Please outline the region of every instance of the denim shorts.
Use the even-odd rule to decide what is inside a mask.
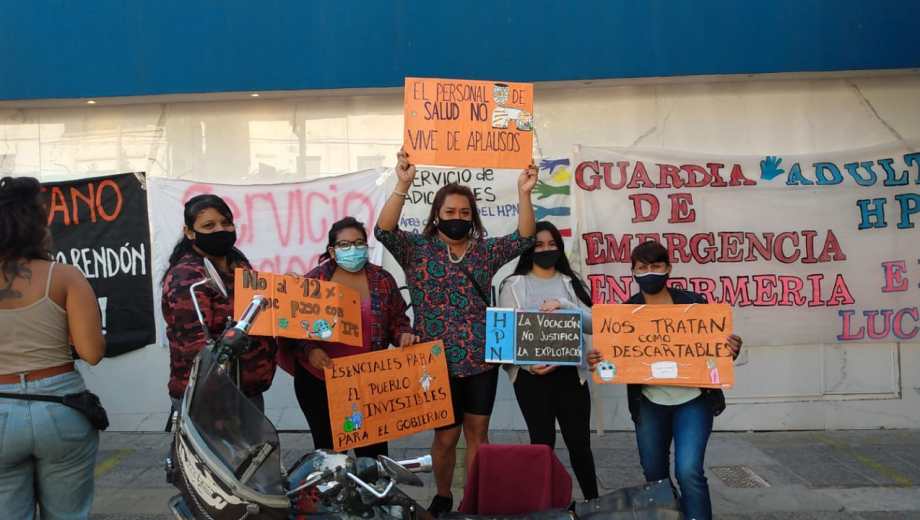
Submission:
[[[82,413],[61,404],[0,398],[0,506],[6,518],[33,520],[38,506],[41,520],[80,520],[89,518],[94,494],[94,469],[99,435]],[[36,381],[0,385],[0,392],[57,395],[81,392],[86,388],[79,372],[70,372]]]

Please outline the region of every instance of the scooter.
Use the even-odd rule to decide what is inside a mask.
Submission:
[[[399,489],[398,485],[423,486],[417,472],[431,472],[431,456],[397,462],[389,457],[365,458],[319,450],[306,454],[289,469],[282,467],[279,436],[273,424],[239,389],[237,357],[248,349],[250,327],[267,303],[264,296],[255,295],[237,323],[231,323],[216,340],[209,340],[194,362],[183,399],[171,418],[174,435],[170,453],[165,462],[167,478],[181,493],[169,499],[169,508],[177,520],[284,520],[333,519],[428,520],[433,518],[427,510]],[[676,520],[681,518],[675,495],[668,480],[620,490],[594,500],[578,503],[567,509],[560,509],[507,518],[562,519],[617,519]],[[205,258],[208,277],[190,288],[201,325],[208,334],[193,291],[206,283],[226,296],[226,289],[212,264]],[[465,520],[502,518],[451,513],[440,517]]]

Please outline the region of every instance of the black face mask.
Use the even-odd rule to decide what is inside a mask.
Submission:
[[[236,231],[215,231],[217,232],[206,233],[196,232],[196,236],[193,243],[202,251],[208,255],[216,257],[224,257],[231,251],[237,239]]]
[[[451,219],[447,220],[439,220],[436,228],[449,238],[453,240],[460,240],[468,236],[472,228],[472,221],[460,219]]]
[[[561,251],[557,250],[547,250],[533,253],[533,263],[544,269],[548,269],[555,266],[561,255]]]
[[[669,273],[654,273],[651,272],[640,275],[633,275],[640,288],[643,293],[651,295],[656,294],[663,290],[669,277]]]

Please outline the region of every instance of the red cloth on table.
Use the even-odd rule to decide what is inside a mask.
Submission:
[[[572,498],[572,479],[568,472],[549,447],[545,445],[489,445],[480,446],[467,477],[463,500],[458,510],[463,513],[474,514],[504,515],[527,514],[555,508],[568,508]]]

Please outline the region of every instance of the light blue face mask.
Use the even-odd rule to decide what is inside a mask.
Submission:
[[[368,260],[368,246],[353,246],[347,249],[335,248],[335,261],[338,266],[349,272],[357,272],[363,269]]]

